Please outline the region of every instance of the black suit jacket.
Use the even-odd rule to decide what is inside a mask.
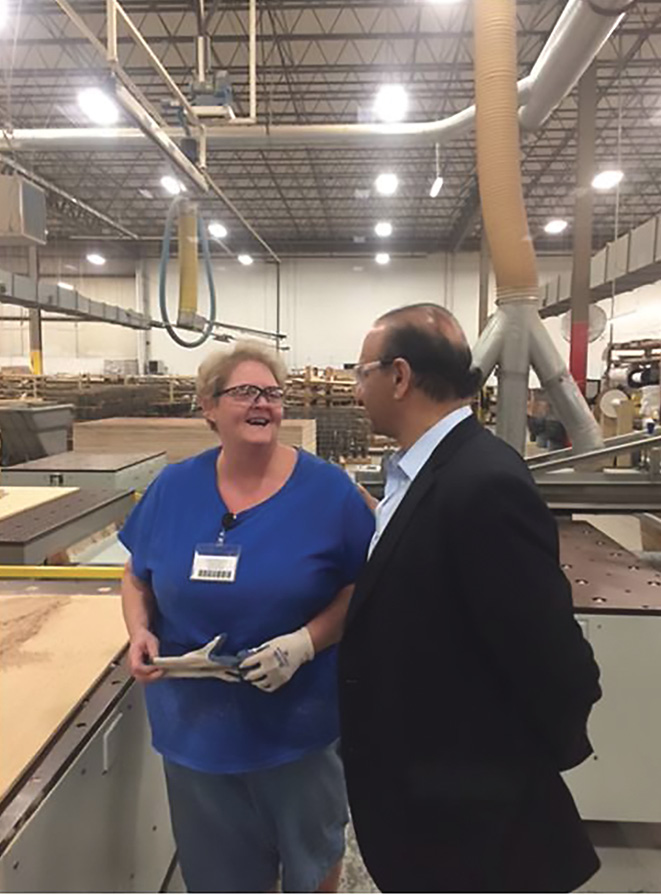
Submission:
[[[470,418],[459,424],[441,443],[416,478],[379,541],[355,588],[340,649],[340,698],[343,754],[349,795],[358,841],[367,866],[381,890],[402,892],[483,891],[570,891],[588,879],[600,865],[559,771],[578,765],[592,753],[585,728],[591,706],[600,698],[599,672],[590,647],[573,617],[570,586],[559,565],[557,526],[518,454]]]

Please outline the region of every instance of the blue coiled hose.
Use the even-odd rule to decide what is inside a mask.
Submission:
[[[198,214],[198,237],[202,248],[202,252],[209,290],[209,318],[208,323],[200,337],[190,342],[185,340],[178,334],[169,318],[167,307],[167,267],[170,256],[170,247],[172,230],[176,217],[176,212],[183,197],[175,197],[168,210],[163,237],[159,271],[159,302],[162,319],[166,330],[170,336],[176,343],[185,348],[193,348],[198,347],[205,343],[212,334],[217,311],[216,294],[208,240],[202,217]]]

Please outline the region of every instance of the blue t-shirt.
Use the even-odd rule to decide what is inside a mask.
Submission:
[[[354,582],[364,562],[374,526],[373,516],[345,472],[301,450],[292,474],[283,487],[267,500],[237,515],[235,524],[226,532],[224,543],[242,548],[234,583],[189,580],[196,545],[216,542],[227,510],[216,486],[218,447],[164,469],[133,510],[119,536],[131,554],[133,574],[150,584],[158,603],[153,628],[160,641],[160,655],[179,655],[202,646],[219,633],[228,633],[222,652],[232,654],[300,628],[325,608],[345,585]],[[290,681],[271,694],[246,682],[228,683],[215,679],[163,679],[145,687],[154,748],[169,760],[208,773],[238,773],[282,764],[328,745],[338,737],[336,678],[336,648],[329,648],[299,668]]]

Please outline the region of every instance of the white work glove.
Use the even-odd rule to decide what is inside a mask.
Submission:
[[[242,679],[236,668],[230,668],[214,661],[209,656],[216,646],[225,639],[225,635],[219,635],[203,647],[179,656],[160,657],[156,656],[152,658],[152,663],[155,668],[162,671],[163,675],[169,678],[214,678],[230,683],[239,683]]]
[[[315,654],[314,647],[308,629],[304,626],[295,632],[277,637],[252,650],[239,666],[243,680],[251,683],[262,691],[271,692],[275,691],[288,681],[302,664],[312,660]]]

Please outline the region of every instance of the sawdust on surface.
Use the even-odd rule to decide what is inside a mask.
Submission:
[[[10,666],[17,666],[47,658],[47,655],[36,652],[27,653],[23,650],[30,640],[41,632],[48,620],[72,600],[69,595],[53,595],[46,598],[24,597],[16,599],[0,599],[0,666],[4,669]]]

